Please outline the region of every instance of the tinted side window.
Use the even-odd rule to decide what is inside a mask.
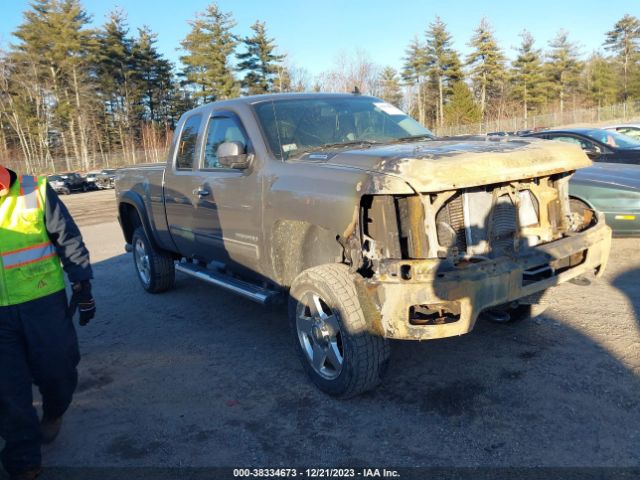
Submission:
[[[241,143],[246,150],[248,141],[238,120],[233,117],[215,117],[210,120],[208,127],[207,139],[205,151],[203,168],[207,169],[216,168],[228,168],[219,164],[216,153],[218,146],[224,142],[236,141]]]
[[[176,169],[192,169],[194,164],[197,142],[197,138],[202,118],[202,115],[195,115],[188,118],[185,123],[181,133],[181,137],[177,147],[176,164]]]
[[[560,141],[568,143],[572,143],[578,145],[583,149],[591,149],[594,147],[592,143],[588,141],[576,137],[566,136],[558,136],[550,138],[553,140]]]

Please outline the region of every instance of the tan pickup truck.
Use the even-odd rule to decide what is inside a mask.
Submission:
[[[286,94],[249,97],[208,104],[182,115],[166,163],[119,170],[116,185],[120,223],[142,287],[153,294],[172,288],[177,270],[264,304],[287,299],[293,339],[305,370],[317,387],[334,396],[351,397],[378,384],[389,360],[389,339],[414,340],[436,339],[469,333],[480,315],[501,322],[537,314],[550,288],[570,280],[588,285],[590,275],[601,275],[609,254],[611,232],[600,213],[589,210],[570,212],[567,182],[575,170],[591,164],[583,152],[573,145],[524,138],[495,140],[488,138],[440,140],[397,108],[377,98],[345,94]]]

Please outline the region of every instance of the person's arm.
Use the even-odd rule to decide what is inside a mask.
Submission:
[[[59,199],[55,191],[47,184],[45,207],[45,218],[46,228],[50,239],[56,248],[59,257],[71,283],[75,284],[91,280],[93,277],[88,250],[85,246],[79,229],[65,206]]]

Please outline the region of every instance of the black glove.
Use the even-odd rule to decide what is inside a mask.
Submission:
[[[77,309],[79,312],[79,324],[84,327],[95,316],[96,310],[95,302],[91,292],[91,285],[89,281],[85,281],[73,284],[71,301],[69,307],[69,317],[73,317]]]

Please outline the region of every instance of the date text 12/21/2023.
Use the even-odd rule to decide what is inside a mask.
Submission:
[[[399,472],[391,469],[369,468],[361,468],[357,469],[349,468],[308,468],[304,469],[288,468],[254,468],[250,469],[246,468],[233,469],[233,474],[234,478],[312,478],[335,478],[339,479],[346,478],[400,478]]]

